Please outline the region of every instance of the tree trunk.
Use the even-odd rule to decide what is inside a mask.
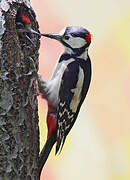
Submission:
[[[21,36],[17,35],[16,24],[16,16],[19,10],[27,14],[31,20],[31,25],[34,30],[38,31],[38,25],[36,21],[35,13],[32,9],[28,0],[1,0],[0,3],[0,69],[0,180],[38,180],[38,166],[39,144],[39,137],[38,116],[37,97],[36,82],[36,78],[38,67],[38,51],[40,44],[38,35],[30,34],[30,38],[31,38],[35,45],[33,45],[27,40]]]

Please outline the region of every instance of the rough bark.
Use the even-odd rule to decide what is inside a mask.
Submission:
[[[30,34],[31,38],[36,46],[33,46],[28,40],[24,39],[17,34],[15,21],[17,13],[20,9],[28,14],[31,20],[32,28],[38,31],[38,25],[36,19],[35,14],[30,5],[28,0],[1,0],[0,3],[0,64],[0,180],[38,180],[38,166],[39,144],[38,112],[37,103],[36,78],[37,71],[38,67],[38,51],[40,43],[38,35]]]

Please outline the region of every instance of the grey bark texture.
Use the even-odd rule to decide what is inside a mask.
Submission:
[[[39,145],[39,137],[38,116],[38,112],[36,82],[36,78],[38,67],[38,50],[40,45],[39,36],[30,33],[30,37],[36,46],[33,45],[27,40],[17,34],[16,25],[16,21],[15,23],[17,12],[20,10],[27,13],[27,14],[31,20],[31,25],[34,30],[38,31],[38,24],[36,20],[35,14],[30,5],[28,0],[12,0],[8,1],[2,0],[0,2],[0,65],[0,180],[38,180],[38,167]]]

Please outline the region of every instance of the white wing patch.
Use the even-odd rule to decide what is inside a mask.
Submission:
[[[77,108],[81,98],[81,93],[84,80],[84,75],[83,70],[79,65],[79,70],[78,81],[76,87],[77,88],[72,89],[71,92],[74,93],[73,99],[72,100],[70,104],[70,110],[71,108],[72,112],[76,112]]]

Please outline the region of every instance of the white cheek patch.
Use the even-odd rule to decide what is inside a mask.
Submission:
[[[86,43],[86,41],[82,38],[78,37],[74,37],[70,36],[69,40],[63,40],[73,48],[79,48],[83,47]]]

